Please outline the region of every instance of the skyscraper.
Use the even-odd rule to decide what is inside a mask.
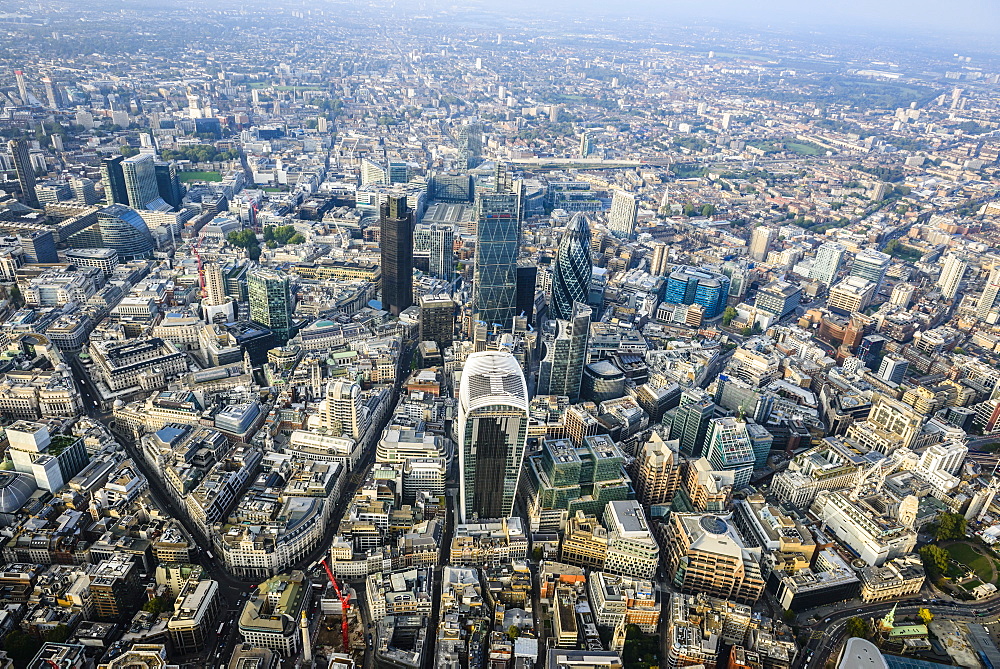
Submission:
[[[32,263],[59,263],[53,231],[49,229],[32,231],[27,230],[18,235],[24,254],[25,262]]]
[[[183,193],[180,181],[178,177],[176,164],[167,162],[156,162],[154,167],[158,194],[165,202],[175,209],[179,208],[181,204]]]
[[[590,246],[590,232],[587,218],[581,213],[576,213],[564,233],[557,250],[553,270],[551,314],[552,318],[568,320],[573,312],[575,302],[587,303],[588,295],[593,269]]]
[[[432,276],[443,279],[451,280],[454,270],[454,226],[450,224],[431,224],[430,229],[430,248],[429,271]]]
[[[15,77],[19,96],[23,105],[28,105],[29,103],[28,94],[24,74],[22,70],[15,70]]]
[[[762,225],[755,228],[752,233],[750,243],[749,254],[754,260],[761,261],[766,260],[768,253],[773,242],[777,237],[777,229]]]
[[[586,358],[592,310],[582,302],[575,302],[569,319],[560,319],[556,321],[557,334],[545,341],[545,354],[540,365],[537,394],[542,395],[569,396],[571,404],[577,402],[580,396],[581,381]]]
[[[938,287],[941,289],[943,297],[948,300],[953,300],[958,292],[963,277],[968,267],[968,263],[967,259],[955,253],[948,255],[944,260],[942,270],[937,282]]]
[[[977,303],[977,316],[984,321],[997,304],[998,298],[1000,294],[1000,265],[996,265],[991,269],[982,293]]]
[[[48,107],[54,110],[59,108],[59,104],[58,93],[55,87],[54,83],[50,77],[44,76],[42,80],[46,95]]]
[[[474,122],[461,125],[457,134],[457,141],[459,152],[459,169],[471,169],[476,167],[481,163],[482,145],[482,128],[480,124]]]
[[[123,261],[149,257],[153,251],[155,244],[146,224],[135,210],[120,204],[112,204],[97,211],[97,223],[71,235],[67,241],[72,248],[109,248],[115,250]]]
[[[885,275],[891,262],[891,256],[876,250],[867,249],[863,249],[856,254],[850,275],[866,279],[875,283],[877,287],[876,292],[880,287]]]
[[[515,315],[516,295],[516,269],[520,240],[523,186],[518,183],[507,189],[506,179],[501,175],[497,180],[500,187],[494,192],[478,193],[476,203],[478,222],[473,289],[473,309],[476,319],[491,327],[498,324],[505,329],[512,328]]]
[[[703,448],[710,421],[714,417],[716,406],[708,393],[700,389],[694,388],[683,391],[679,406],[675,409],[668,411],[664,417],[663,424],[670,427],[670,439],[679,439],[681,451],[684,455],[699,457],[703,454]]]
[[[734,489],[745,487],[750,483],[755,462],[755,454],[746,429],[746,424],[732,417],[711,419],[706,442],[706,456],[716,470],[725,471],[733,471],[735,475]]]
[[[710,319],[716,317],[724,310],[729,293],[730,279],[724,275],[692,267],[683,266],[668,275],[664,301],[675,304],[698,304],[705,308],[704,317]]]
[[[531,259],[523,259],[518,262],[516,270],[516,290],[515,313],[518,317],[523,315],[529,325],[533,325],[535,301],[538,275],[537,266]]]
[[[39,208],[39,203],[35,187],[35,172],[31,161],[27,142],[22,139],[13,139],[8,141],[8,148],[11,154],[22,194],[22,199],[25,205],[34,208]]]
[[[616,190],[612,198],[611,207],[608,217],[608,229],[617,237],[624,239],[630,239],[634,237],[637,219],[638,203],[635,195],[621,190]]]
[[[819,281],[828,287],[832,285],[836,277],[846,250],[844,246],[836,242],[825,242],[818,247],[814,263],[809,274],[810,278]]]
[[[101,159],[101,173],[106,203],[111,204],[122,204],[127,205],[129,201],[122,164],[125,156],[117,155]]]
[[[413,257],[412,214],[407,205],[406,195],[389,195],[380,208],[381,287],[383,308],[396,316],[413,304]]]
[[[121,162],[129,205],[134,209],[146,209],[160,197],[157,187],[154,155],[147,153],[140,153]]]
[[[420,313],[419,330],[419,341],[435,341],[442,350],[453,343],[455,322],[455,302],[449,295],[445,294],[438,295],[426,294],[419,298]]]
[[[669,265],[669,246],[665,243],[659,242],[654,245],[650,260],[650,274],[657,276],[662,276],[666,275]]]
[[[528,417],[527,387],[521,367],[511,353],[506,351],[484,351],[470,354],[464,366],[460,385],[458,429],[459,443],[459,512],[461,523],[475,519],[503,518],[511,515],[526,444]]]
[[[291,335],[293,325],[292,320],[293,307],[288,276],[276,271],[263,268],[257,268],[248,274],[248,289],[251,320],[270,329],[283,345]]]

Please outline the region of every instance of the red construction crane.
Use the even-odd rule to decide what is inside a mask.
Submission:
[[[192,251],[196,258],[198,271],[200,290],[200,298],[203,299],[207,296],[207,293],[202,260],[198,248],[199,241],[196,239],[192,245]]]
[[[321,562],[325,570],[339,600],[340,600],[342,608],[342,624],[343,646],[345,654],[350,652],[348,626],[348,611],[350,606],[347,598],[343,595],[331,570],[325,558]]]

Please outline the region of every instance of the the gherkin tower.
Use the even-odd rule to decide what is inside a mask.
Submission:
[[[552,282],[552,300],[550,317],[556,319],[569,320],[572,315],[574,302],[586,304],[593,270],[590,243],[590,233],[588,220],[582,213],[576,213],[567,227],[556,253]]]

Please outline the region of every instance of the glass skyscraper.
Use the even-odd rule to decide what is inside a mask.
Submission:
[[[577,302],[574,306],[569,319],[556,321],[557,334],[545,340],[545,355],[540,365],[537,394],[567,396],[573,404],[579,399],[582,375],[586,359],[592,310],[584,304]]]
[[[405,195],[389,195],[380,208],[380,231],[382,307],[393,315],[397,316],[413,304],[413,248],[412,215],[409,209]]]
[[[716,273],[690,267],[683,267],[669,274],[664,301],[676,304],[698,304],[705,308],[705,318],[713,318],[719,315],[725,307],[729,291],[730,279],[723,274]]]
[[[128,204],[128,197],[122,163],[124,159],[122,154],[102,159],[100,167],[105,196],[105,201],[109,204]]]
[[[551,316],[556,319],[566,320],[571,318],[575,302],[587,303],[588,294],[593,270],[590,243],[590,232],[587,219],[582,213],[576,213],[572,218],[560,242],[553,267]]]
[[[512,512],[526,444],[528,421],[528,405],[527,388],[522,368],[509,351],[483,351],[470,354],[464,366],[459,391],[458,437],[459,441],[459,508],[460,522],[469,522],[475,519],[491,519],[509,517]]]
[[[155,160],[153,154],[145,153],[136,155],[124,160],[121,164],[123,171],[129,206],[135,209],[146,209],[160,197],[157,185],[157,180],[155,170]]]
[[[734,488],[738,489],[749,485],[752,475],[756,459],[753,446],[747,433],[746,424],[731,417],[711,419],[706,446],[706,457],[716,470],[734,471],[735,475],[735,483]]]
[[[283,345],[292,334],[292,305],[289,278],[280,272],[262,268],[258,268],[250,272],[248,278],[248,290],[251,320],[270,329]]]
[[[97,223],[70,236],[67,241],[72,248],[109,248],[117,251],[121,260],[129,260],[148,257],[152,254],[155,243],[144,220],[136,211],[122,204],[112,204],[97,211]]]
[[[478,221],[473,292],[473,307],[475,319],[491,327],[498,325],[504,329],[512,328],[515,315],[516,295],[516,268],[519,249],[522,199],[522,185],[516,184],[513,190],[501,190],[491,193],[478,194],[476,205]]]
[[[33,208],[39,208],[39,203],[36,190],[35,172],[31,160],[27,142],[22,139],[13,139],[8,141],[8,148],[12,157],[24,204]]]

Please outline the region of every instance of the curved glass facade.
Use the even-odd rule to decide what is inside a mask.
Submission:
[[[572,316],[574,302],[586,304],[593,270],[590,242],[590,232],[587,218],[582,213],[577,213],[570,222],[557,250],[553,271],[551,317],[555,319],[569,320]]]
[[[104,208],[98,212],[98,225],[102,247],[109,248],[117,251],[122,260],[150,257],[154,248],[154,241],[145,222],[136,211],[124,205],[115,204]]]

